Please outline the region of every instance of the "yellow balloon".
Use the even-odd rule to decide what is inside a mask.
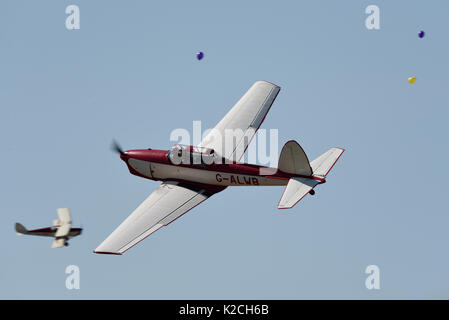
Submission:
[[[409,83],[414,83],[416,81],[416,77],[409,77],[408,80]]]

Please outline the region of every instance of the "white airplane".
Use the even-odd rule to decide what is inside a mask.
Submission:
[[[53,221],[53,227],[49,227],[38,229],[31,230],[27,230],[22,224],[18,223],[15,224],[15,229],[18,235],[32,235],[39,236],[54,237],[55,239],[51,247],[54,248],[59,248],[64,246],[68,246],[68,239],[77,236],[81,234],[82,230],[81,228],[71,228],[72,222],[70,212],[68,208],[58,208],[57,212],[59,219]]]
[[[239,162],[250,142],[265,118],[281,88],[267,81],[257,81],[198,146],[175,145],[171,150],[159,150],[145,149],[124,151],[115,143],[114,148],[128,167],[131,174],[153,180],[163,181],[160,186],[94,250],[95,253],[120,255],[160,228],[169,224],[191,209],[210,197],[230,186],[287,186],[278,204],[279,209],[291,208],[307,194],[314,194],[314,187],[325,182],[328,173],[344,151],[340,148],[332,148],[310,163],[305,153],[296,141],[288,141],[281,151],[278,168],[272,168]],[[235,138],[226,139],[229,131],[242,133]]]

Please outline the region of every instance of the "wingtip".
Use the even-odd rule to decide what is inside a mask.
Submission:
[[[259,80],[255,82],[257,83],[255,84],[260,83],[267,83],[276,87],[280,89],[280,86],[277,85],[269,81],[263,80]]]
[[[294,206],[287,206],[289,207],[285,206],[277,206],[277,209],[281,210],[290,209]]]
[[[122,253],[115,252],[111,252],[99,251],[93,250],[93,253],[97,254],[101,254],[114,255],[122,255]]]

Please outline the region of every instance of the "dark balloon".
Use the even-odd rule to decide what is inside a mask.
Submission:
[[[425,32],[421,30],[418,35],[419,35],[420,38],[423,38],[425,36]]]
[[[202,52],[198,52],[196,56],[198,60],[199,60],[203,59],[204,55],[204,53]]]

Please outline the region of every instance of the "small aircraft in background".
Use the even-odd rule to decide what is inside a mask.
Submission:
[[[22,224],[18,223],[15,224],[15,229],[18,235],[30,235],[39,236],[54,237],[55,239],[51,247],[54,248],[59,248],[64,246],[68,246],[68,239],[77,236],[81,234],[83,228],[72,228],[71,226],[72,224],[70,212],[68,208],[58,208],[57,212],[59,219],[53,220],[53,227],[42,228],[38,229],[31,230],[27,230]]]
[[[278,204],[279,209],[291,208],[308,194],[313,195],[315,186],[326,182],[326,177],[345,149],[332,148],[317,158],[310,162],[301,146],[295,140],[288,141],[282,149],[277,168],[273,168],[239,162],[270,109],[280,90],[280,86],[264,81],[257,81],[198,146],[176,145],[170,150],[141,149],[124,151],[116,142],[113,148],[128,167],[131,174],[151,180],[162,181],[161,185],[128,216],[94,251],[95,253],[120,255],[162,227],[169,224],[213,195],[231,186],[286,186]],[[241,136],[224,139],[229,131],[242,132]]]

